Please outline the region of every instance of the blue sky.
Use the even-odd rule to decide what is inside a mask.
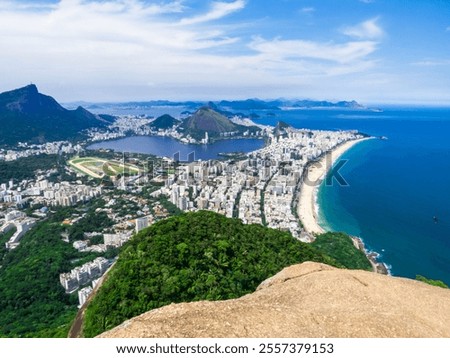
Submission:
[[[169,0],[67,0],[55,1],[1,0],[0,8],[0,92],[33,82],[44,92],[52,95],[61,101],[112,101],[166,99],[198,99],[203,100],[251,98],[303,98],[337,100],[356,100],[363,103],[391,103],[450,104],[450,1],[378,0]]]

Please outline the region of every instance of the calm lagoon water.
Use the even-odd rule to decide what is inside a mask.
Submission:
[[[180,160],[187,160],[190,153],[195,153],[195,160],[199,159],[203,160],[216,159],[219,157],[219,153],[240,152],[250,152],[264,147],[264,140],[258,139],[249,139],[221,140],[214,143],[206,145],[184,144],[176,140],[169,137],[149,136],[139,136],[135,137],[126,137],[120,139],[95,143],[89,146],[88,149],[110,149],[121,152],[125,152],[151,154],[173,158],[175,153],[180,152]]]

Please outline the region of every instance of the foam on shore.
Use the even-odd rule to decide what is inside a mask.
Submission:
[[[297,207],[299,217],[305,230],[311,235],[324,233],[325,231],[319,224],[319,208],[317,202],[317,197],[320,185],[337,160],[348,150],[355,145],[370,138],[360,138],[362,139],[351,140],[339,145],[330,152],[323,156],[317,161],[310,164],[305,170],[304,176],[300,191],[299,203]]]

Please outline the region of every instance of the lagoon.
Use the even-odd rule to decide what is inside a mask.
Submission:
[[[86,149],[110,149],[119,152],[127,152],[134,153],[151,154],[162,157],[168,157],[172,158],[176,153],[180,152],[180,160],[187,160],[191,153],[194,153],[194,160],[207,160],[220,158],[219,153],[242,152],[247,153],[264,147],[264,140],[260,139],[234,139],[220,140],[211,144],[204,145],[196,144],[185,144],[175,139],[169,137],[155,136],[134,136],[120,139],[98,142],[91,145]]]

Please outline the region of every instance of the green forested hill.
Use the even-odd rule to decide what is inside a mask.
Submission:
[[[76,208],[59,208],[55,214],[50,214],[49,218],[36,224],[21,240],[20,244],[16,249],[7,251],[4,245],[11,233],[0,235],[0,302],[0,337],[66,337],[72,320],[76,316],[78,299],[77,294],[67,295],[59,281],[59,274],[69,271],[73,268],[91,260],[100,255],[99,253],[79,252],[73,248],[72,243],[80,232],[87,232],[101,229],[109,224],[107,216],[95,212],[96,205],[92,205],[86,213],[85,217],[72,226],[66,227],[61,225],[61,221],[72,213],[78,212]],[[62,242],[61,235],[62,231],[67,231],[71,238],[71,243]],[[115,249],[101,255],[106,257],[116,254]]]
[[[215,137],[220,135],[221,133],[238,131],[239,127],[229,120],[228,118],[208,107],[202,107],[184,121],[182,125],[186,134],[190,135],[196,139],[203,139],[207,131],[210,137]]]
[[[216,300],[236,298],[254,291],[261,282],[287,266],[306,261],[315,261],[343,267],[337,261],[324,254],[310,245],[300,242],[287,233],[257,225],[244,225],[239,219],[230,219],[212,212],[202,211],[195,213],[186,213],[157,223],[135,236],[122,251],[114,268],[86,311],[84,329],[84,336],[94,336],[121,323],[125,320],[152,309],[176,302],[183,302],[203,300]]]
[[[204,138],[206,131],[210,139],[222,139],[224,136],[229,137],[231,132],[235,136],[240,136],[247,132],[247,134],[255,135],[261,132],[261,128],[254,126],[246,126],[235,124],[223,114],[214,109],[209,106],[204,106],[199,109],[193,114],[182,122],[179,129],[182,130],[184,134],[189,135],[195,139],[200,140]]]
[[[330,232],[319,235],[311,245],[317,249],[333,258],[343,265],[347,268],[352,269],[372,270],[372,266],[365,254],[361,251],[356,249],[350,236],[344,233],[332,233]]]
[[[108,121],[95,115],[80,107],[75,110],[68,110],[64,108],[53,98],[39,93],[36,85],[27,85],[29,86],[6,92],[0,93],[0,145],[14,145],[20,142],[42,143],[47,141],[51,141],[72,139],[79,136],[79,132],[90,127],[101,127],[107,125]]]
[[[157,130],[162,129],[167,129],[171,128],[175,125],[181,124],[180,123],[180,121],[171,116],[167,114],[165,114],[157,118],[152,122],[151,121],[150,127]]]

